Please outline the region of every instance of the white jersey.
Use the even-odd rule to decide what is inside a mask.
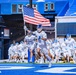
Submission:
[[[26,42],[24,42],[20,44],[19,47],[19,54],[23,59],[24,55],[26,58],[28,55],[28,45],[27,47]]]
[[[75,41],[72,37],[70,40],[68,39],[67,38],[65,42],[69,48],[73,48]]]
[[[61,49],[63,53],[67,51],[67,47],[64,41],[62,44],[61,42]]]
[[[58,55],[59,55],[60,51],[60,45],[58,41],[57,43],[53,43],[52,46],[52,48],[55,54]]]
[[[24,39],[25,42],[26,40],[27,44],[27,45],[31,45],[34,44],[35,36],[32,35],[30,36],[27,35]]]
[[[47,40],[46,43],[47,45],[51,45],[51,41],[49,40]]]
[[[51,42],[52,44],[51,40],[48,40],[46,41],[47,49],[50,49],[51,47]]]
[[[76,49],[76,41],[74,44],[74,48]]]
[[[18,54],[20,55],[24,50],[23,44],[19,44],[18,47]]]
[[[29,50],[34,50],[35,46],[35,36],[33,35],[29,36],[27,35],[24,40],[24,42],[25,40]]]
[[[37,36],[38,43],[43,44],[45,43],[45,41],[41,39],[43,38],[47,38],[47,34],[43,31],[40,32],[40,33],[37,31],[36,31],[32,33],[35,34],[36,38]]]
[[[64,38],[58,38],[58,40],[60,44],[64,42]]]
[[[15,54],[18,53],[18,45],[14,45],[13,47],[13,51]]]
[[[14,54],[13,50],[13,46],[10,46],[8,50],[8,55],[10,55]]]
[[[54,50],[60,49],[60,45],[58,41],[57,43],[53,43],[52,46]]]
[[[61,46],[62,50],[64,48],[66,48],[66,45],[64,41],[62,44],[61,42]]]

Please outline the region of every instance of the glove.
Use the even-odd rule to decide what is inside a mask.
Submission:
[[[27,30],[29,29],[25,26],[27,25],[24,25],[24,30],[28,31]]]

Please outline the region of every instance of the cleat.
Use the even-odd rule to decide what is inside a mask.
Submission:
[[[51,62],[50,60],[48,67],[51,67]]]
[[[30,63],[32,63],[32,57],[30,60]]]

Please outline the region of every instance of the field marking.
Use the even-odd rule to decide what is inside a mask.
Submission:
[[[30,69],[35,67],[29,67],[17,66],[0,66],[0,70],[11,70],[22,69]]]
[[[55,67],[57,68],[52,68],[41,70],[34,71],[37,72],[47,73],[51,73],[64,74],[76,74],[76,72],[71,72],[66,70],[69,70],[76,69],[76,67]]]

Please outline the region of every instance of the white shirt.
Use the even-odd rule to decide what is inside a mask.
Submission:
[[[76,41],[72,38],[70,39],[66,39],[65,43],[66,43],[68,47],[73,47],[75,42]]]
[[[38,42],[38,43],[43,44],[45,43],[44,39],[43,41],[42,38],[46,38],[47,40],[47,34],[43,31],[40,32],[40,33],[37,31],[33,32],[33,35],[34,33],[37,38]]]
[[[35,36],[32,35],[30,36],[27,35],[24,39],[25,42],[26,40],[27,44],[27,45],[31,45],[34,44]]]
[[[55,48],[55,50],[60,48],[60,45],[58,41],[57,43],[53,43],[52,46],[54,50]]]

